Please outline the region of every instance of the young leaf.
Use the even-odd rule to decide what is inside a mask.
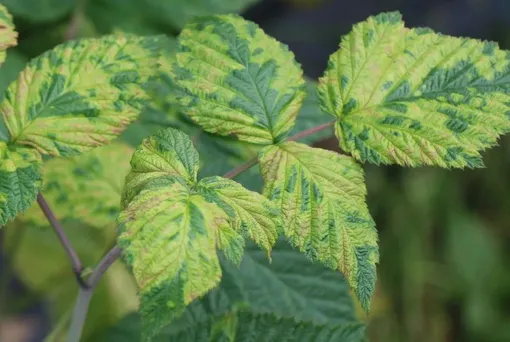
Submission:
[[[280,231],[282,227],[279,219],[280,213],[274,205],[265,197],[255,192],[247,190],[240,184],[232,180],[219,177],[209,177],[201,180],[198,184],[199,191],[209,200],[213,201],[227,213],[230,221],[230,225],[235,227],[235,231],[240,232],[244,237],[249,238],[262,247],[269,253],[276,242]]]
[[[365,201],[366,190],[361,167],[352,158],[329,151],[309,147],[303,144],[292,142],[287,142],[279,145],[269,146],[262,150],[260,156],[260,167],[265,181],[264,194],[282,209],[285,234],[291,243],[305,253],[310,260],[323,262],[327,267],[340,270],[353,288],[365,310],[369,310],[371,297],[375,288],[376,272],[375,265],[378,261],[377,235],[374,223],[368,211]]]
[[[337,118],[336,131],[342,149],[351,153],[356,159],[373,163],[396,164],[409,166],[434,165],[445,167],[482,167],[480,151],[495,145],[499,136],[509,131],[510,98],[508,94],[510,67],[508,52],[500,50],[495,43],[463,38],[457,38],[435,33],[428,29],[406,29],[399,13],[391,12],[372,17],[354,27],[351,33],[342,38],[339,50],[331,56],[325,75],[320,79],[319,96],[323,110]]]
[[[200,19],[186,26],[179,36],[179,48],[173,70],[175,81],[182,91],[182,95],[178,97],[183,111],[187,114],[208,132],[224,135],[235,135],[241,140],[262,144],[270,144],[281,140],[292,127],[305,96],[302,70],[287,47],[267,35],[255,24],[235,15],[219,15]]]
[[[131,265],[138,284],[141,298],[141,314],[143,318],[144,339],[148,340],[170,321],[179,316],[187,305],[216,286],[220,282],[221,271],[216,251],[216,234],[227,222],[226,214],[214,204],[208,202],[201,196],[192,193],[186,185],[177,181],[165,187],[142,190],[119,216],[119,244],[122,248],[126,262]]]
[[[0,227],[15,217],[17,213],[26,211],[37,197],[38,190],[42,182],[42,177],[40,169],[41,160],[39,155],[31,149],[22,148],[12,149],[8,148],[5,143],[0,141]]]
[[[0,106],[3,122],[0,126],[0,140],[12,145],[33,147],[42,154],[54,156],[65,156],[74,155],[109,142],[123,131],[126,126],[136,118],[147,97],[143,87],[150,77],[156,74],[156,68],[159,46],[157,37],[142,37],[117,35],[104,37],[97,39],[86,39],[64,43],[31,61],[19,76],[17,80],[10,85]]]
[[[12,18],[5,7],[0,3],[0,67],[4,61],[6,57],[6,50],[10,47],[17,45],[17,33],[14,29],[14,24],[13,26]]]
[[[147,183],[155,179],[170,177],[178,177],[188,184],[194,184],[196,181],[199,163],[199,157],[191,141],[187,135],[175,129],[160,130],[142,142],[133,155],[131,162],[132,171],[127,176],[122,199],[122,207],[125,208]]]
[[[132,266],[142,297],[141,310],[147,339],[158,332],[161,327],[182,314],[185,306],[217,285],[221,276],[216,247],[224,251],[226,256],[234,262],[239,263],[243,255],[244,240],[240,233],[249,236],[268,249],[272,246],[279,216],[273,204],[262,196],[244,189],[235,182],[216,177],[202,180],[197,185],[198,155],[190,139],[182,132],[170,128],[158,132],[144,141],[134,154],[131,163],[133,171],[127,176],[122,202],[123,210],[118,219],[120,230],[119,243],[124,251],[125,260]]]

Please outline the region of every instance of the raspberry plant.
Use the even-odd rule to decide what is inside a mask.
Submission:
[[[7,89],[0,104],[0,224],[5,225],[14,218],[37,225],[46,218],[55,230],[73,265],[80,291],[69,329],[67,341],[79,341],[92,292],[107,269],[121,256],[136,279],[140,301],[142,340],[149,341],[159,334],[168,340],[289,341],[363,341],[364,325],[345,318],[338,308],[327,309],[338,315],[334,325],[317,319],[326,304],[311,300],[300,307],[320,313],[311,318],[300,312],[298,290],[287,298],[276,292],[278,280],[262,272],[250,279],[243,275],[254,255],[269,260],[283,271],[308,272],[284,247],[272,250],[282,236],[311,262],[324,266],[324,274],[311,277],[329,277],[328,268],[342,274],[364,310],[368,313],[376,282],[376,265],[379,259],[376,227],[365,202],[364,163],[467,168],[483,167],[480,152],[495,145],[499,137],[510,129],[508,88],[509,54],[490,42],[446,36],[424,28],[406,29],[399,12],[376,15],[357,25],[340,42],[317,86],[303,78],[302,69],[286,46],[265,34],[257,25],[233,14],[198,17],[185,25],[178,38],[178,49],[173,52],[166,37],[122,34],[65,42],[31,61]],[[59,220],[81,220],[99,230],[108,231],[116,220],[117,243],[93,270],[85,270]],[[133,150],[116,139],[151,106],[161,105],[154,95],[175,111],[166,129],[158,130]],[[218,141],[248,161],[223,175],[199,176],[221,161],[207,154]],[[10,15],[0,6],[0,61],[5,60],[6,49],[17,43]],[[317,104],[330,118],[329,122],[317,112],[297,123],[306,129],[296,131],[296,120],[310,90],[316,88]],[[327,133],[333,128],[343,154],[308,146],[311,136]],[[234,180],[253,170],[258,163],[263,182],[261,194]],[[206,317],[177,332],[167,327],[172,321],[192,320],[201,302]],[[272,300],[256,305],[257,291],[261,291]],[[321,294],[330,291],[327,281],[313,290]],[[72,177],[62,178],[64,168],[72,168]],[[255,250],[248,240],[257,244],[262,254],[246,253]],[[42,193],[57,206],[52,210]],[[122,159],[132,154],[130,166]],[[42,212],[32,206],[36,200]]]

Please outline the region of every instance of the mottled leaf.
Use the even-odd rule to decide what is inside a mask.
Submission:
[[[14,25],[13,24],[11,15],[7,11],[7,10],[4,6],[0,4],[0,67],[4,61],[6,57],[6,50],[10,47],[17,45],[17,33],[14,29]]]
[[[181,93],[177,97],[182,107],[181,109],[207,131],[223,135],[235,135],[241,140],[262,144],[270,144],[282,140],[292,127],[305,96],[302,70],[287,47],[267,35],[255,24],[235,15],[221,15],[202,18],[187,25],[179,36],[179,49],[173,69],[176,84],[181,88]]]
[[[368,311],[376,280],[376,264],[378,260],[377,235],[374,223],[368,211],[365,201],[366,191],[362,168],[349,157],[325,150],[313,148],[294,142],[287,142],[281,144],[267,147],[260,153],[260,166],[264,179],[264,194],[278,205],[282,210],[285,234],[291,243],[305,253],[310,260],[321,262],[330,268],[340,270],[353,288],[364,308]]]
[[[129,161],[133,152],[132,148],[122,143],[117,142],[68,159],[58,158],[52,159],[44,164],[44,180],[41,191],[50,205],[55,215],[64,223],[77,220],[92,228],[111,228],[114,224],[120,209],[120,200],[125,177],[130,171]],[[39,208],[36,206],[23,215],[23,221],[29,221],[41,226],[47,224],[47,220]]]
[[[209,200],[213,201],[225,211],[228,215],[231,226],[235,227],[235,231],[252,240],[267,251],[269,256],[272,246],[275,244],[282,226],[280,212],[276,205],[260,194],[246,189],[240,184],[232,180],[219,177],[209,177],[201,180],[198,184],[199,191]]]
[[[254,341],[277,342],[360,342],[365,340],[365,326],[359,323],[340,325],[319,325],[313,322],[299,322],[287,317],[283,318],[269,313],[259,314],[246,311],[241,311],[219,316],[211,316],[206,320],[198,321],[193,325],[176,329],[165,329],[153,342],[173,341],[184,342],[206,341],[217,342],[250,342]],[[140,332],[139,318],[133,314],[126,317],[116,326],[101,337],[98,341],[119,342],[134,342],[139,340]]]
[[[149,182],[159,178],[174,177],[181,177],[186,184],[194,184],[196,181],[199,163],[199,157],[191,141],[187,135],[175,129],[160,130],[142,142],[133,155],[131,162],[132,170],[127,177],[122,200],[122,206],[125,207],[144,187]]]
[[[31,149],[23,148],[10,148],[4,143],[0,141],[0,226],[4,225],[15,217],[19,212],[23,212],[27,210],[35,199],[42,182],[42,177],[40,168],[41,160],[39,155]]]
[[[187,305],[213,288],[218,284],[221,274],[216,248],[221,249],[229,259],[236,263],[241,262],[244,246],[243,234],[251,237],[263,246],[270,248],[274,242],[274,231],[278,225],[278,216],[274,207],[261,195],[248,191],[235,182],[217,177],[204,179],[197,184],[198,156],[189,137],[175,129],[170,128],[159,131],[145,140],[135,152],[131,161],[132,171],[127,177],[122,202],[123,209],[118,220],[120,227],[119,243],[123,249],[125,261],[132,266],[142,297],[141,309],[146,339],[158,332],[160,328],[181,315]]]
[[[0,94],[3,94],[11,82],[15,80],[28,61],[27,57],[21,53],[15,48],[9,50],[6,58],[4,63],[0,69]]]
[[[12,12],[14,16],[26,19],[32,22],[48,22],[62,17],[69,13],[77,3],[78,0],[0,0],[0,3],[2,3]]]
[[[54,156],[65,156],[74,155],[109,142],[123,131],[127,125],[136,118],[147,97],[144,86],[150,77],[156,74],[159,45],[156,37],[139,37],[127,35],[119,35],[67,42],[51,50],[30,62],[15,82],[10,85],[0,105],[0,112],[4,121],[0,125],[0,140],[12,145],[33,147],[42,154]]]
[[[221,271],[216,251],[216,241],[217,231],[227,224],[227,218],[224,212],[214,204],[207,202],[202,196],[194,194],[185,184],[176,181],[160,189],[156,188],[142,190],[119,216],[119,245],[123,248],[124,258],[132,268],[139,287],[145,340],[148,340],[170,321],[180,315],[187,305],[216,286],[220,282]]]
[[[465,38],[457,38],[435,33],[430,29],[406,29],[399,13],[391,12],[372,17],[354,27],[351,33],[342,38],[339,50],[331,56],[324,77],[320,79],[319,96],[323,110],[337,118],[336,133],[342,149],[351,153],[356,159],[373,163],[396,164],[409,166],[434,165],[445,167],[479,167],[483,165],[479,152],[494,145],[500,135],[509,131],[510,98],[509,93],[510,58],[508,52],[499,49],[495,43]]]

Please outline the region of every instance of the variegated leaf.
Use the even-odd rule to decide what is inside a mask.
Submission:
[[[375,286],[376,276],[376,264],[378,260],[377,234],[374,223],[368,211],[365,201],[366,191],[362,169],[352,158],[329,151],[313,148],[296,142],[288,142],[267,147],[260,152],[260,167],[265,181],[264,194],[281,208],[284,220],[284,231],[291,244],[303,251],[311,261],[319,261],[330,268],[340,270],[353,288],[362,306],[368,311]]]
[[[118,240],[125,252],[125,260],[132,266],[142,297],[141,309],[145,334],[148,339],[168,322],[182,314],[185,306],[217,285],[221,276],[216,249],[222,250],[229,259],[240,264],[244,249],[244,236],[249,236],[269,251],[275,241],[279,226],[279,215],[274,205],[261,195],[245,189],[236,182],[218,177],[206,178],[197,183],[197,175],[199,162],[198,155],[189,137],[175,129],[169,128],[159,131],[145,140],[135,152],[131,161],[132,171],[127,177],[122,202],[123,209],[118,220],[121,233]]]
[[[323,110],[337,118],[336,132],[341,148],[350,153],[357,159],[374,163],[397,164],[408,166],[433,165],[444,167],[479,167],[483,165],[479,152],[495,145],[499,136],[509,131],[510,95],[510,54],[498,48],[497,44],[473,39],[452,37],[421,28],[413,29],[405,28],[400,13],[392,12],[378,15],[354,26],[352,32],[342,38],[339,50],[331,56],[326,72],[320,81],[319,96]]]
[[[0,105],[0,111],[3,121],[0,125],[0,140],[12,145],[33,147],[42,154],[54,156],[65,156],[74,155],[109,142],[123,131],[127,125],[137,117],[147,98],[144,86],[150,77],[155,75],[159,48],[158,39],[154,37],[139,37],[128,35],[113,35],[95,39],[87,39],[72,41],[62,44],[31,61],[20,74],[17,80],[10,85]]]
[[[17,45],[17,33],[14,29],[14,27],[11,16],[5,7],[0,3],[0,67],[5,60],[6,56],[6,50],[10,47]]]
[[[235,15],[219,15],[199,19],[187,25],[179,36],[179,49],[173,69],[174,78],[181,91],[178,97],[182,110],[207,131],[223,135],[235,135],[241,140],[262,144],[270,144],[282,140],[294,124],[295,120],[305,96],[302,70],[287,47],[267,35],[255,24]]]

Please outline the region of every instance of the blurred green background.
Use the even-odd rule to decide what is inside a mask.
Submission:
[[[485,169],[452,171],[429,168],[410,169],[365,165],[369,197],[367,202],[379,229],[381,261],[378,270],[378,284],[368,327],[369,341],[380,342],[505,342],[510,341],[510,231],[510,136],[500,140],[500,146],[484,153]],[[248,19],[255,21],[269,34],[289,45],[309,78],[317,79],[325,68],[328,56],[336,50],[341,35],[348,33],[352,25],[382,11],[400,10],[408,26],[427,26],[443,33],[497,41],[501,47],[510,49],[510,2],[506,0],[361,0],[353,1],[331,0],[73,0],[1,0],[14,15],[16,27],[20,34],[19,47],[8,51],[8,59],[0,71],[0,89],[4,89],[27,61],[71,36],[82,37],[124,31],[142,34],[164,33],[174,37],[191,16],[212,13],[240,12]],[[70,269],[51,232],[37,225],[18,222],[2,229],[2,262],[0,288],[1,335],[6,342],[42,341],[44,336],[51,332],[50,340],[58,341],[77,290]],[[105,329],[136,306],[133,283],[122,264],[117,263],[99,289],[87,323],[91,331]],[[114,242],[114,229],[99,230],[87,226],[68,231],[87,264],[93,265]],[[140,122],[129,129],[123,140],[134,145],[156,127],[176,124],[176,114],[167,102],[146,112]],[[248,156],[239,152],[236,143],[218,142],[205,134],[200,152],[217,153],[218,158],[229,158],[228,164],[238,164]],[[313,116],[304,124],[312,126],[319,120],[312,102],[307,113]],[[336,140],[325,138],[315,145],[336,150]],[[260,184],[252,173],[240,179],[256,189]],[[205,173],[222,174],[223,165],[208,164]],[[187,126],[179,118],[178,125]],[[16,332],[26,337],[15,337]]]

